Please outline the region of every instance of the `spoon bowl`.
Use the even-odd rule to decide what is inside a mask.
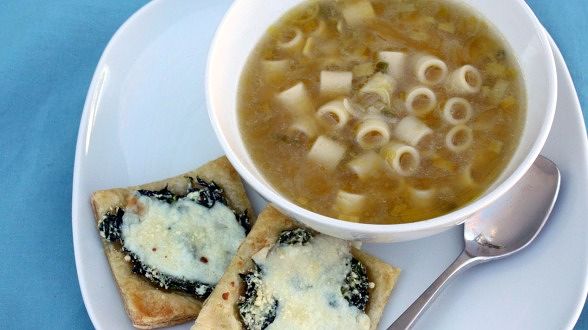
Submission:
[[[475,214],[466,220],[464,228],[465,251],[471,256],[490,258],[501,258],[521,250],[532,242],[545,224],[554,205],[560,187],[560,173],[555,164],[546,158],[540,156],[521,180],[506,194],[489,207]]]
[[[485,262],[502,258],[513,254],[528,246],[537,236],[545,224],[552,210],[558,195],[561,179],[560,173],[556,165],[546,158],[539,156],[525,175],[505,194],[494,203],[486,208],[476,213],[467,219],[464,226],[464,249],[458,257],[387,330],[393,330],[410,329],[443,288],[454,276],[475,265]]]

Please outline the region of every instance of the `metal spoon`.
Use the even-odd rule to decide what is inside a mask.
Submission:
[[[517,184],[503,196],[490,206],[475,214],[466,220],[464,228],[464,235],[465,247],[461,254],[387,330],[409,329],[413,327],[416,320],[420,317],[450,279],[465,270],[475,265],[509,256],[519,251],[529,245],[541,231],[556,201],[560,185],[560,173],[555,164],[546,158],[539,156],[530,169]]]

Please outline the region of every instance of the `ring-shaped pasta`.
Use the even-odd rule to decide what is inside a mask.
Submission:
[[[300,49],[304,42],[304,36],[303,31],[296,27],[293,27],[283,32],[282,37],[277,40],[277,45],[280,49],[287,50],[293,50]]]
[[[353,76],[352,72],[348,71],[334,71],[322,70],[320,76],[320,94],[324,96],[327,95],[343,95],[347,94],[351,91],[352,85]]]
[[[360,123],[357,130],[355,140],[358,145],[362,148],[367,150],[374,149],[381,147],[387,143],[390,139],[390,131],[389,127],[386,122],[382,120],[373,118],[369,118]]]
[[[436,107],[437,103],[437,98],[434,92],[430,89],[426,87],[422,86],[420,87],[416,87],[411,90],[406,97],[405,106],[408,112],[414,115],[419,116],[423,116],[429,113]]]
[[[473,141],[473,132],[471,128],[465,125],[461,124],[453,127],[446,135],[445,140],[445,144],[448,150],[453,152],[458,153],[462,152],[468,149],[471,145]]]
[[[400,140],[412,146],[416,146],[427,136],[432,134],[434,131],[421,121],[415,117],[411,116],[405,116],[397,125],[394,134]]]
[[[386,165],[397,174],[401,176],[409,176],[417,170],[420,164],[420,155],[416,148],[396,142],[392,142],[381,149],[380,153],[384,159]]]
[[[465,124],[471,119],[473,111],[472,105],[465,99],[460,97],[453,97],[446,101],[443,110],[443,114],[442,116],[445,121],[450,124],[453,125]]]
[[[482,84],[482,78],[481,74],[478,69],[471,65],[464,65],[451,73],[448,79],[448,89],[452,92],[459,94],[472,94],[477,93],[480,91]]]
[[[338,99],[327,103],[322,106],[317,110],[316,115],[318,119],[328,127],[337,130],[342,128],[346,125],[349,120],[350,115],[346,109],[342,99]]]
[[[416,77],[418,81],[424,84],[431,85],[436,85],[444,81],[448,74],[448,68],[446,63],[438,58],[434,56],[428,55],[422,55],[416,59],[414,68]]]

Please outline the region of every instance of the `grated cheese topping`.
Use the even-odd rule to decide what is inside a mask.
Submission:
[[[350,305],[341,292],[342,287],[349,270],[349,262],[352,258],[349,243],[345,241],[324,235],[318,234],[304,245],[275,245],[269,250],[262,250],[252,258],[262,270],[262,289],[258,293],[259,302],[272,301],[268,297],[273,297],[278,303],[275,319],[265,329],[370,329],[370,320],[366,313],[355,306]]]
[[[127,209],[124,214],[121,229],[121,237],[124,242],[125,249],[131,252],[145,264],[165,274],[189,281],[195,281],[215,285],[224,272],[245,236],[245,230],[235,219],[235,215],[231,209],[222,203],[216,203],[209,208],[196,203],[191,199],[193,194],[189,194],[187,198],[183,198],[172,204],[156,199],[136,194],[137,202],[137,207],[132,210]]]

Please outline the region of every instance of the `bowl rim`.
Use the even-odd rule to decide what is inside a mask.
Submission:
[[[264,198],[278,207],[298,216],[300,221],[307,222],[312,226],[313,224],[329,227],[335,230],[351,231],[368,235],[384,235],[410,233],[441,228],[463,223],[468,217],[490,205],[515,185],[528,170],[539,155],[546,141],[552,125],[555,114],[557,98],[557,76],[554,55],[546,32],[536,15],[524,0],[517,0],[511,3],[521,8],[526,14],[538,36],[541,45],[540,51],[547,60],[546,66],[549,95],[545,120],[539,129],[539,133],[527,154],[511,175],[505,178],[504,181],[483,196],[458,209],[437,217],[408,223],[394,224],[381,224],[359,223],[337,219],[313,212],[297,205],[280,194],[269,189],[255,177],[252,173],[235,154],[219,125],[219,121],[213,107],[211,85],[214,58],[220,43],[220,32],[224,30],[240,5],[247,0],[235,0],[231,5],[216,30],[210,46],[206,67],[205,80],[206,103],[209,116],[213,129],[227,157],[240,175],[249,184]]]

